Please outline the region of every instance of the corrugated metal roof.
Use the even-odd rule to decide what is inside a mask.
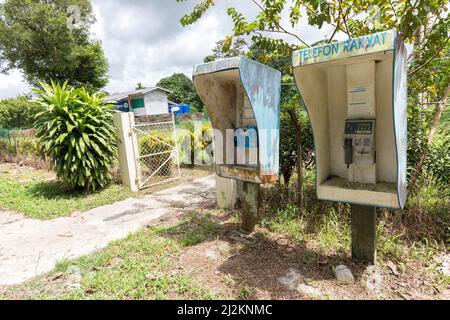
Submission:
[[[152,91],[159,90],[169,93],[172,93],[172,91],[165,89],[161,87],[150,87],[152,88],[148,88],[137,90],[110,95],[105,97],[105,101],[114,101],[123,100],[133,96],[139,95],[143,95],[147,93]]]

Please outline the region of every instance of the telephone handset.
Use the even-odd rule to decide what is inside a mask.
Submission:
[[[344,143],[345,153],[345,165],[346,163],[348,170],[350,167],[350,166],[353,162],[353,139],[345,139],[345,145]]]

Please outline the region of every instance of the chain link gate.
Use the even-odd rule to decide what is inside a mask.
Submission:
[[[135,155],[139,190],[145,189],[175,180],[181,177],[176,130],[174,117],[172,115],[172,121],[158,122],[138,123],[133,126],[133,133],[135,137]]]

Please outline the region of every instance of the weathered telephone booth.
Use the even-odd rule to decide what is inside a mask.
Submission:
[[[238,180],[238,197],[242,203],[243,219],[243,228],[250,231],[254,228],[258,212],[260,184],[277,182],[279,174],[279,139],[280,117],[281,72],[244,57],[236,57],[195,66],[193,78],[196,89],[206,107],[209,114],[214,132],[214,146],[215,170],[218,176]]]
[[[352,204],[352,243],[353,257],[374,263],[376,254],[375,245],[376,207],[398,209],[404,207],[407,196],[407,79],[406,48],[395,30],[391,30],[345,41],[327,44],[294,52],[293,57],[294,74],[297,85],[305,103],[312,124],[316,153],[316,186],[319,199],[349,203]]]

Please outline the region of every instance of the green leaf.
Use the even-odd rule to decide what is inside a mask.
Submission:
[[[75,147],[76,143],[75,137],[72,133],[72,135],[70,135],[70,142],[72,147]]]
[[[78,144],[82,153],[84,153],[86,150],[86,146],[83,140],[84,139],[79,139],[78,142]]]

